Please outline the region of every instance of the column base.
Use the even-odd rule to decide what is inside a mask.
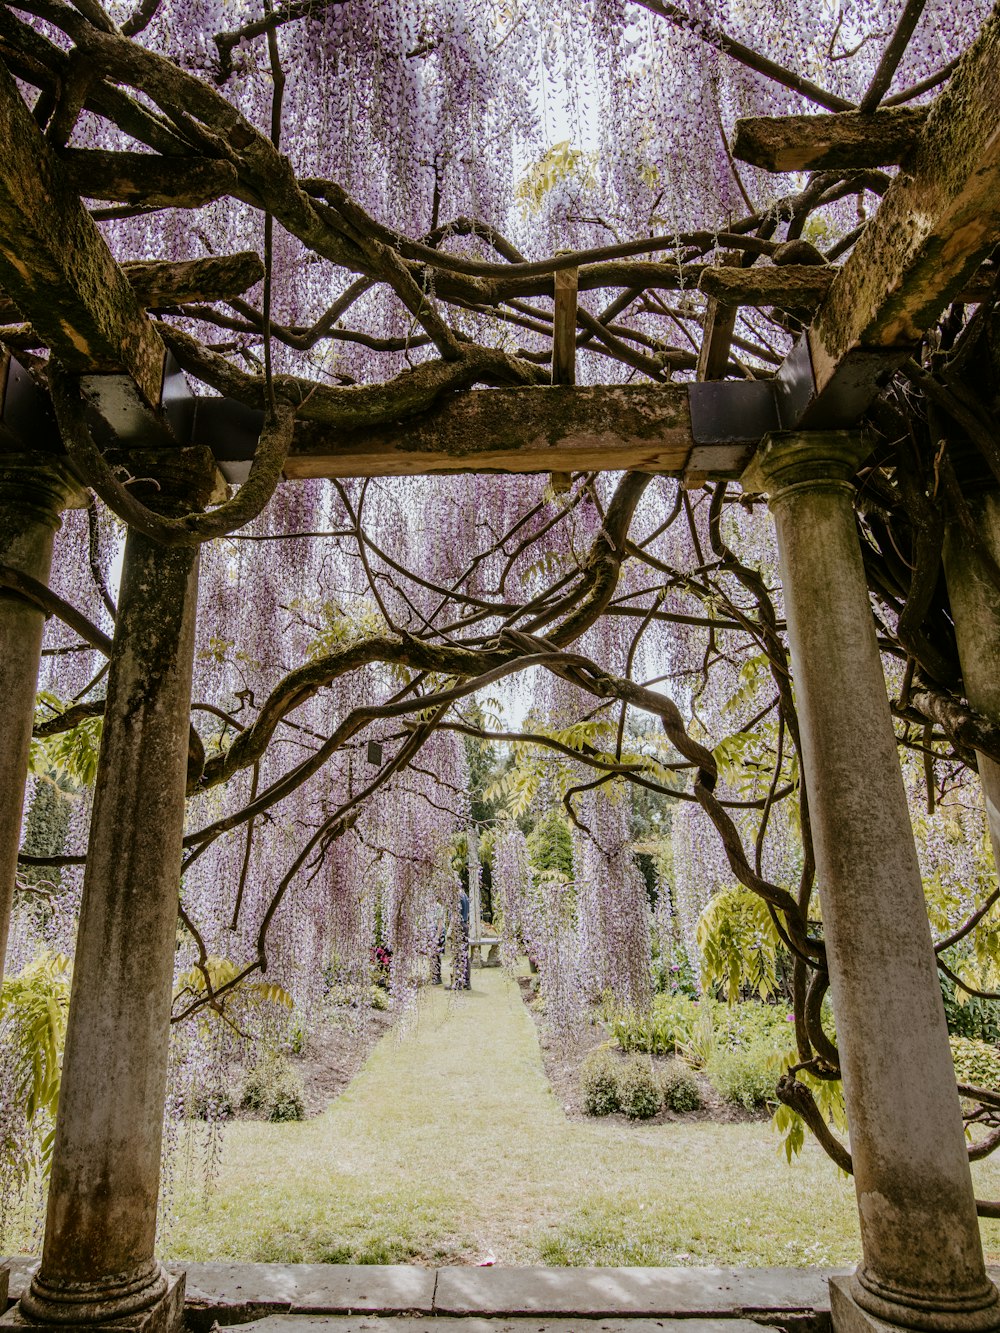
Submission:
[[[892,1321],[879,1317],[861,1306],[855,1298],[856,1279],[852,1277],[835,1277],[830,1279],[829,1286],[833,1333],[933,1333],[987,1333],[1000,1327],[1000,1305],[995,1304],[973,1312],[935,1311],[915,1308],[905,1312],[906,1323]]]
[[[87,1333],[180,1333],[184,1326],[185,1274],[167,1274],[166,1292],[149,1308],[118,1318],[100,1318],[95,1321],[57,1322],[53,1320],[36,1320],[23,1313],[18,1303],[0,1318],[0,1330],[21,1330],[25,1333],[66,1333],[73,1329],[87,1330]],[[5,1272],[0,1278],[0,1282],[6,1282]]]

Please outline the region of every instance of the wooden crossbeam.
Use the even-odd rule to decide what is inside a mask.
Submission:
[[[238,188],[238,177],[234,166],[229,162],[195,157],[160,156],[156,154],[63,148],[56,150],[74,190],[84,198],[152,207],[198,208]]]
[[[833,428],[853,425],[877,394],[885,376],[908,357],[948,303],[957,298],[1000,239],[1000,99],[1000,8],[997,4],[927,116],[926,124],[906,167],[887,190],[880,207],[835,278],[808,332],[779,370],[777,378],[783,422],[787,426]]]
[[[865,116],[853,111],[834,114],[744,118],[737,121],[732,153],[738,159],[771,172],[787,172],[804,170],[842,170],[871,168],[902,163],[914,148],[926,123],[928,108],[920,107],[881,110]]]
[[[558,472],[631,469],[677,473],[684,470],[692,445],[691,421],[686,390],[679,386],[602,387],[556,386],[533,389],[472,390],[454,395],[426,420],[332,436],[331,432],[304,422],[296,429],[294,449],[284,468],[288,478],[365,475],[410,475],[453,471]]]
[[[121,267],[141,306],[148,310],[160,310],[193,302],[208,302],[240,295],[264,277],[264,265],[255,251],[244,251],[233,255],[211,256],[185,261],[138,261],[125,263]],[[23,318],[14,303],[0,294],[0,324],[14,323]]]
[[[284,474],[290,479],[473,472],[541,473],[633,469],[680,476],[690,467],[713,477],[737,477],[764,432],[778,427],[772,389],[763,382],[729,382],[715,385],[546,386],[531,388],[478,389],[454,393],[427,417],[349,432],[333,430],[321,423],[299,421]],[[212,447],[225,475],[234,482],[246,474],[260,427],[261,413],[223,398],[198,398],[192,440]]]
[[[697,364],[696,377],[698,381],[711,381],[724,379],[728,370],[730,348],[740,303],[734,303],[724,295],[710,294],[703,317],[703,335]],[[741,256],[737,252],[723,256],[723,267],[712,269],[711,273],[732,271],[741,267]]]
[[[81,374],[97,372],[126,374],[135,383],[144,402],[154,408],[159,402],[166,351],[153,325],[144,314],[132,288],[33,119],[8,71],[0,64],[0,285],[66,369]]]
[[[733,307],[747,306],[815,309],[827,294],[838,270],[830,265],[788,265],[764,268],[760,267],[747,268],[715,267],[703,269],[699,282],[699,289],[711,298]]]

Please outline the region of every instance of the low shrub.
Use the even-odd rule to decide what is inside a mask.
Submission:
[[[689,1040],[700,1011],[699,1003],[680,995],[661,994],[655,996],[649,1014],[638,1014],[631,1011],[615,1015],[610,1024],[612,1036],[623,1051],[650,1054],[673,1054],[677,1046]]]
[[[662,1107],[662,1091],[658,1080],[647,1059],[636,1055],[619,1064],[617,1071],[617,1098],[620,1109],[629,1119],[647,1119],[655,1115]]]
[[[618,1063],[610,1050],[605,1046],[600,1046],[588,1054],[581,1065],[580,1081],[586,1113],[600,1117],[619,1110],[617,1071]]]
[[[996,1047],[984,1041],[963,1037],[951,1036],[949,1040],[958,1082],[993,1091],[1000,1091],[1000,1054]]]
[[[701,1097],[697,1082],[690,1070],[680,1061],[676,1060],[669,1063],[661,1076],[662,1097],[664,1106],[678,1113],[682,1113],[699,1109],[701,1105]]]
[[[718,1045],[706,1063],[705,1071],[712,1084],[724,1099],[747,1110],[755,1110],[768,1103],[775,1101],[775,1089],[779,1074],[772,1045],[759,1042],[735,1049]]]
[[[301,1083],[297,1075],[285,1058],[275,1055],[269,1055],[262,1059],[247,1075],[244,1082],[240,1105],[244,1110],[256,1112],[264,1119],[274,1122],[296,1121],[304,1119],[304,1107]]]
[[[370,992],[371,1000],[370,998],[371,1007],[378,1011],[387,1011],[390,1007],[390,999],[388,991],[382,986],[373,984]]]

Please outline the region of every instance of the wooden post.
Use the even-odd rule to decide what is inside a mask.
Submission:
[[[579,269],[574,267],[558,270],[554,276],[554,305],[552,355],[552,385],[576,385],[576,348],[578,291]],[[565,493],[570,488],[570,473],[560,471],[551,473],[551,483],[554,493]]]

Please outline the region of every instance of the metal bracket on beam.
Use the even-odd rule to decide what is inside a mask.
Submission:
[[[165,445],[187,444],[193,423],[195,396],[189,388],[185,375],[171,352],[165,351],[158,413],[150,410],[130,376],[117,374],[88,374],[80,377],[81,389],[92,407],[91,420],[95,435],[103,445],[113,444],[127,448],[131,445],[161,443]]]
[[[27,369],[12,356],[0,361],[0,449],[14,451],[28,449],[57,455],[63,452],[61,440],[51,403],[47,395],[36,383]]]
[[[774,386],[770,380],[724,380],[692,383],[688,385],[692,440],[692,447],[684,478],[697,486],[710,477],[731,476],[738,477],[763,436],[779,428],[779,417]]]
[[[208,446],[212,451],[221,472],[228,484],[242,484],[247,478],[263,426],[264,414],[262,410],[249,407],[236,399],[217,397],[199,397],[194,399],[194,408],[190,443]]]
[[[913,350],[907,347],[866,350],[856,348],[846,354],[820,393],[817,387],[809,329],[799,338],[777,372],[773,382],[782,429],[839,430],[854,426],[897,368]]]

